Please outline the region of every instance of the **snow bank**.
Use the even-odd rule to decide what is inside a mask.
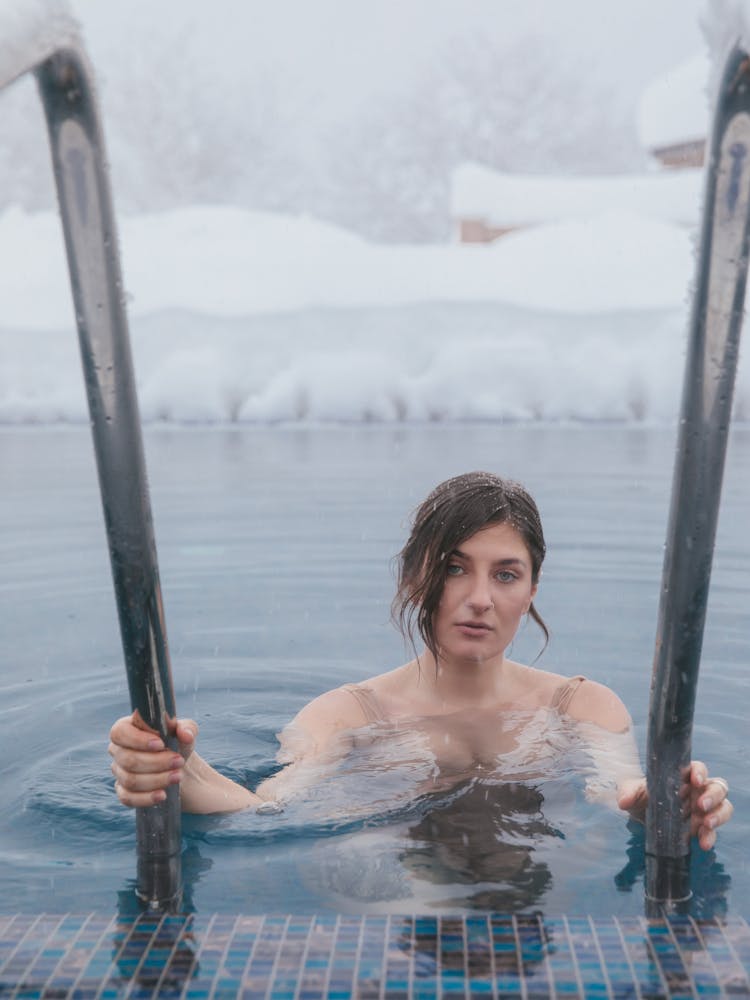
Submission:
[[[150,421],[369,421],[508,419],[669,420],[677,413],[685,324],[684,291],[691,255],[685,237],[670,228],[622,216],[547,228],[544,234],[520,234],[493,247],[374,247],[337,230],[305,220],[253,217],[227,210],[189,210],[169,218],[132,219],[125,225],[126,271],[132,283],[131,324],[143,419]],[[4,329],[0,333],[0,422],[86,421],[86,410],[65,271],[54,217],[25,218],[17,212],[0,223],[0,235],[15,231],[20,240],[14,259],[4,254]],[[666,259],[672,260],[671,287],[664,280]],[[247,225],[264,238],[247,244]]]
[[[144,421],[211,422],[340,421],[369,422],[527,419],[670,419],[676,414],[684,332],[683,318],[668,313],[622,314],[606,317],[537,313],[496,305],[436,305],[321,310],[317,309],[229,320],[172,310],[132,321],[131,330],[141,410]],[[0,334],[0,423],[85,422],[88,417],[74,331],[10,330]]]
[[[678,414],[687,324],[686,310],[580,314],[539,312],[495,304],[432,304],[397,307],[317,309],[229,319],[172,310],[133,320],[131,329],[141,411],[144,420],[190,423],[317,421],[374,422],[502,420],[673,422]],[[10,330],[0,333],[0,423],[86,422],[87,412],[74,331]],[[736,416],[750,419],[750,381],[741,365],[736,395]]]
[[[323,307],[390,306],[429,302],[497,302],[533,309],[582,312],[681,307],[692,271],[691,239],[684,229],[621,212],[531,229],[486,246],[436,245],[374,245],[336,227],[316,221],[227,208],[193,207],[162,214],[122,219],[120,227],[125,279],[131,316],[146,316],[162,310],[180,309],[212,316],[231,317]],[[59,221],[53,213],[29,215],[14,207],[0,216],[0,327],[63,328],[72,324],[72,308]]]
[[[226,208],[195,208],[121,220],[125,280],[143,418],[149,421],[225,421],[330,420],[363,421],[506,419],[669,420],[677,413],[685,334],[687,289],[694,268],[690,237],[683,228],[621,212],[522,231],[488,246],[377,246],[332,226],[315,221]],[[59,219],[53,214],[27,215],[15,207],[0,217],[0,422],[86,421],[86,410]],[[750,409],[750,395],[741,387],[738,406]]]

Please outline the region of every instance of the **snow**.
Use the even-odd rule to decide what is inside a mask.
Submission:
[[[699,173],[575,178],[493,175],[467,164],[454,207],[489,209],[506,223],[535,223],[487,246],[378,244],[312,217],[205,204],[118,218],[124,277],[142,416],[147,421],[202,422],[468,420],[487,419],[674,420],[678,407],[701,184]],[[13,205],[0,211],[0,423],[86,422],[87,416],[60,221],[55,212],[29,213]],[[7,81],[75,33],[65,5],[42,0],[0,0],[0,76]],[[741,366],[736,397],[739,416],[750,416],[750,380]],[[724,1],[737,27],[749,5]],[[726,23],[710,42],[718,52],[728,40]]]
[[[653,81],[644,91],[638,109],[637,125],[640,141],[645,148],[652,149],[706,138],[709,132],[710,114],[708,88],[711,70],[711,64],[708,52],[702,52]]]
[[[750,53],[750,0],[707,0],[701,20],[702,31],[708,50],[711,69],[708,83],[709,107],[714,106],[724,68],[727,58],[734,47],[738,46]]]
[[[622,211],[538,227],[511,235],[488,246],[372,244],[338,227],[314,220],[226,207],[195,206],[166,213],[122,218],[120,226],[125,281],[131,316],[147,316],[162,310],[176,309],[209,316],[232,317],[324,307],[381,307],[430,302],[499,302],[523,308],[568,312],[601,312],[681,307],[692,265],[691,237],[685,229]],[[27,214],[15,206],[0,215],[0,297],[3,327],[53,329],[70,325],[72,312],[59,220],[51,213]]]
[[[219,422],[522,419],[673,420],[678,408],[687,315],[688,288],[694,269],[691,235],[685,228],[621,210],[521,231],[489,245],[378,245],[314,219],[206,206],[120,219],[123,265],[142,416],[146,421]],[[54,213],[27,214],[15,207],[0,216],[0,423],[85,421],[87,416],[60,225]],[[742,374],[737,395],[740,414],[750,408],[750,387]]]
[[[478,219],[496,226],[520,226],[561,221],[612,212],[627,212],[666,222],[694,225],[699,216],[703,182],[702,170],[659,171],[643,174],[592,176],[562,176],[503,174],[476,163],[466,163],[457,168],[453,176],[452,216],[456,219]]]
[[[63,45],[75,43],[78,36],[77,25],[65,0],[0,0],[0,87],[4,86],[38,64]]]
[[[640,142],[648,149],[706,138],[710,130],[711,116],[726,61],[732,49],[737,45],[750,53],[750,0],[706,0],[701,20],[704,48],[655,79],[645,88],[638,106],[637,123]]]

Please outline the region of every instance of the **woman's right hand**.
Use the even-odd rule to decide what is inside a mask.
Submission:
[[[166,787],[182,780],[185,763],[193,751],[198,731],[198,724],[191,719],[175,720],[174,730],[179,746],[179,752],[170,750],[156,733],[146,728],[137,713],[117,719],[110,732],[109,752],[113,759],[111,769],[115,779],[115,790],[121,803],[129,807],[146,807],[166,800]]]

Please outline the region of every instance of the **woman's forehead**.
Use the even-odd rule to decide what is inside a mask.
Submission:
[[[528,553],[528,546],[516,527],[508,521],[487,525],[460,542],[456,547],[458,551],[468,554],[480,554],[488,555],[494,552],[501,553]]]

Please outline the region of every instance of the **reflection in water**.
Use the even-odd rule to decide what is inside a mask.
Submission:
[[[465,975],[470,978],[473,990],[491,989],[493,982],[502,984],[503,991],[522,993],[522,981],[533,979],[539,967],[554,950],[553,929],[539,913],[512,917],[507,915],[473,919],[454,916],[404,918],[396,943],[399,950],[410,959],[421,992],[428,988],[432,979],[440,979],[443,985],[452,978],[460,984]]]
[[[415,878],[438,885],[450,886],[455,884],[477,886],[475,891],[434,901],[432,905],[445,907],[466,906],[499,912],[516,912],[538,903],[551,883],[552,876],[547,864],[534,858],[534,845],[543,837],[562,837],[561,833],[549,824],[542,813],[543,796],[537,789],[518,783],[499,784],[470,781],[447,801],[441,800],[407,831],[414,844],[403,849],[400,859],[405,869]]]
[[[192,910],[195,888],[207,869],[214,867],[207,887],[224,884],[226,905],[241,912],[337,912],[342,913],[427,912],[441,910],[524,914],[537,911],[622,912],[622,893],[638,890],[629,909],[640,914],[645,855],[644,827],[632,820],[627,823],[627,840],[624,820],[598,805],[582,802],[578,811],[572,808],[570,783],[546,781],[542,785],[472,778],[451,791],[423,795],[407,809],[346,821],[302,822],[305,812],[297,813],[291,806],[282,814],[260,817],[248,813],[228,820],[202,816],[186,825],[188,846],[183,857],[185,912]],[[726,913],[730,878],[713,852],[693,851],[691,916],[720,917]],[[617,841],[626,849],[624,862],[618,858]],[[604,840],[607,854],[599,853],[596,846]],[[296,845],[290,859],[286,844]],[[262,864],[255,861],[262,850]]]
[[[224,908],[246,913],[285,912],[389,913],[451,911],[521,914],[542,910],[553,912],[622,912],[622,895],[644,879],[645,849],[643,826],[631,821],[625,843],[625,817],[595,799],[606,798],[600,776],[613,770],[591,751],[592,739],[578,739],[580,728],[553,724],[539,712],[524,722],[537,735],[531,747],[516,741],[498,760],[496,769],[477,775],[443,775],[422,734],[375,730],[362,735],[348,755],[313,763],[320,773],[303,775],[298,787],[287,781],[280,812],[187,817],[183,829],[188,847],[183,856],[184,912],[193,912],[196,886],[208,868],[213,868],[199,898],[221,891]],[[725,914],[729,878],[713,855],[695,849],[693,860],[693,896],[690,913],[701,916]],[[626,862],[622,864],[619,843],[626,847]],[[643,912],[638,899],[632,900],[637,912]]]
[[[718,861],[714,850],[702,851],[694,841],[690,859],[690,883],[692,895],[686,910],[696,920],[706,920],[726,917],[728,910],[728,895],[732,879],[722,863]],[[645,871],[645,826],[630,819],[627,826],[630,834],[626,848],[627,862],[614,878],[617,889],[624,892],[630,891],[638,884],[643,882]]]
[[[280,997],[303,996],[414,997],[499,995],[520,997],[577,996],[637,996],[748,995],[748,975],[740,958],[748,933],[747,924],[694,923],[683,918],[620,921],[616,918],[549,917],[537,912],[517,915],[495,914],[342,917],[337,915],[279,916],[158,916],[121,914],[112,938],[115,959],[104,983],[91,980],[97,996],[235,996]],[[17,995],[32,995],[29,982]],[[54,988],[43,995],[58,995]]]
[[[539,907],[554,880],[548,861],[565,842],[565,835],[548,821],[542,810],[544,795],[535,785],[477,778],[464,781],[451,791],[424,795],[407,811],[390,817],[390,821],[364,822],[359,830],[334,838],[318,839],[299,868],[299,875],[316,897],[325,899],[328,907],[346,912],[394,912],[398,910],[477,910],[518,913]]]
[[[128,994],[132,996],[133,986],[144,995],[181,996],[185,983],[198,974],[197,945],[192,930],[192,915],[187,913],[173,914],[152,914],[142,909],[135,894],[135,883],[118,894],[118,920],[112,939],[112,959],[117,971],[117,984],[122,987],[132,984]]]

